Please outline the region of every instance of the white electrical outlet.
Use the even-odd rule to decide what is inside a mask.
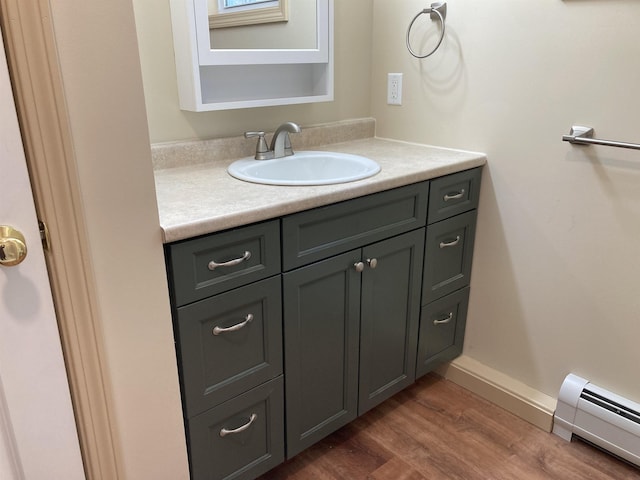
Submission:
[[[388,73],[387,103],[391,105],[402,105],[402,83],[403,73]]]

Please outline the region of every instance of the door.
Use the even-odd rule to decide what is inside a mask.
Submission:
[[[413,383],[415,378],[416,350],[420,310],[421,282],[423,262],[424,228],[404,234],[363,248],[363,258],[367,265],[362,275],[360,363],[358,415],[362,414]]]
[[[1,228],[0,259],[0,479],[5,480],[85,479],[66,374],[34,205],[13,99],[4,50],[0,48],[0,225],[13,227],[17,232]],[[28,253],[21,263],[11,266],[9,260],[18,253],[21,234]]]
[[[353,265],[360,262],[361,250],[355,250],[283,274],[284,337],[286,396],[287,458],[290,458],[357,417],[358,352],[360,305],[360,274]]]

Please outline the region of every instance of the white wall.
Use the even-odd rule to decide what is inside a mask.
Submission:
[[[633,0],[518,0],[448,1],[447,36],[440,50],[429,59],[417,60],[410,56],[403,42],[410,19],[427,4],[421,0],[398,1],[374,0],[372,116],[378,119],[378,136],[487,152],[489,161],[483,180],[465,354],[555,398],[564,376],[571,371],[638,401],[640,397],[638,377],[640,325],[640,253],[640,152],[599,147],[579,148],[560,141],[574,123],[594,126],[599,137],[640,142],[640,29],[640,3]],[[404,72],[403,106],[386,106],[386,72]],[[417,23],[414,49],[430,48],[420,43],[420,28],[431,43],[436,26],[424,15]]]

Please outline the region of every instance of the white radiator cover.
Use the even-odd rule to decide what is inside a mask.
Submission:
[[[582,438],[611,453],[640,467],[640,404],[636,403],[590,383],[589,381],[570,373],[565,379],[561,387],[554,419],[553,433],[569,441],[575,435]]]

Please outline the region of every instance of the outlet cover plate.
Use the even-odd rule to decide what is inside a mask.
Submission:
[[[403,73],[388,73],[387,96],[387,103],[390,105],[402,105],[402,85]]]

